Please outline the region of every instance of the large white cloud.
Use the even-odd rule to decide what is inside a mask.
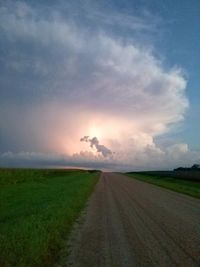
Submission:
[[[118,165],[142,167],[147,166],[156,168],[164,162],[170,165],[169,159],[173,154],[178,162],[190,152],[186,144],[174,144],[170,147],[160,148],[155,143],[155,138],[170,131],[171,127],[184,119],[184,115],[188,107],[188,101],[185,94],[186,80],[180,68],[165,68],[161,60],[157,58],[148,46],[140,45],[132,39],[128,39],[118,34],[109,35],[104,31],[90,31],[85,26],[77,27],[76,21],[63,18],[57,10],[48,15],[21,2],[17,2],[12,10],[8,4],[0,8],[0,18],[1,30],[5,39],[11,47],[15,47],[15,51],[10,51],[6,57],[7,71],[14,72],[19,79],[28,72],[30,76],[27,78],[34,81],[34,85],[27,80],[25,92],[37,92],[37,98],[31,101],[26,97],[27,103],[19,108],[19,104],[4,103],[0,119],[1,127],[5,137],[7,133],[15,133],[14,142],[18,143],[18,150],[35,151],[30,157],[36,157],[37,153],[49,153],[64,154],[68,161],[83,158],[87,155],[87,161],[108,163]],[[85,144],[79,142],[80,138],[85,135],[98,138],[102,144],[111,149],[113,153],[110,159],[104,159]],[[18,152],[14,157],[24,158],[26,153]],[[22,90],[18,87],[14,89],[21,96]],[[24,51],[20,49],[22,45],[28,47]],[[4,158],[9,158],[11,154],[4,154]],[[13,143],[13,138],[9,138],[10,142]],[[12,150],[12,143],[9,149]]]

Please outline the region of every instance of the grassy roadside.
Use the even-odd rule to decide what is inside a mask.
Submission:
[[[79,170],[18,170],[0,169],[0,267],[14,266],[17,267],[50,266],[55,259],[58,251],[62,245],[63,239],[69,232],[73,223],[84,206],[88,197],[94,188],[99,176],[99,172],[91,172]]]
[[[131,174],[126,174],[127,176],[146,182],[166,188],[171,190],[189,195],[193,197],[200,198],[200,182],[194,181],[185,180],[172,178],[173,177],[168,177],[150,176],[145,174],[133,173]]]

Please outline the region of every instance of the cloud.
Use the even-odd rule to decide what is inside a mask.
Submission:
[[[187,153],[179,150],[179,148],[175,149],[177,147],[185,146],[187,144],[176,144],[176,146],[173,146],[169,149],[171,151],[164,151],[157,153],[154,148],[150,147],[146,149],[145,153],[131,154],[126,159],[125,155],[122,157],[116,156],[114,153],[113,157],[107,158],[100,155],[95,156],[92,152],[86,151],[82,151],[71,156],[64,154],[49,153],[29,152],[18,152],[16,153],[10,152],[0,153],[0,167],[66,167],[97,168],[107,170],[123,171],[140,170],[153,170],[157,169],[164,170],[171,169],[175,168],[179,166],[191,167],[195,163],[200,163],[200,155],[199,151],[192,151],[188,150]],[[170,149],[173,147],[173,151]]]
[[[185,93],[187,82],[182,69],[177,67],[166,68],[161,59],[156,56],[148,43],[144,44],[135,39],[120,34],[119,28],[110,34],[99,20],[105,16],[100,10],[95,9],[87,14],[94,23],[94,28],[87,27],[87,22],[80,23],[75,15],[65,17],[61,8],[70,10],[68,5],[58,6],[47,13],[44,8],[33,7],[21,1],[11,2],[14,6],[5,3],[0,8],[0,20],[1,42],[5,45],[6,53],[1,54],[1,68],[2,72],[0,83],[2,90],[0,104],[0,119],[1,133],[0,152],[11,151],[16,159],[23,161],[30,156],[35,162],[37,157],[43,162],[41,155],[65,155],[65,162],[79,161],[87,155],[89,161],[96,164],[106,164],[122,166],[154,167],[165,166],[164,162],[173,165],[170,161],[168,155],[176,155],[177,162],[190,153],[186,145],[174,144],[170,147],[159,147],[155,141],[158,136],[164,135],[184,119],[189,103]],[[148,16],[144,19],[137,16],[132,19],[128,16],[123,17],[123,27],[128,27],[137,32],[148,28]],[[105,24],[121,24],[114,11]],[[80,142],[80,137],[84,134],[96,137],[86,140],[92,145],[88,148],[86,142]],[[93,145],[102,157],[94,155]],[[98,13],[98,19],[95,20],[94,12]],[[106,157],[112,154],[112,159]],[[19,151],[36,151],[34,152],[23,152]],[[105,145],[100,145],[99,140]]]
[[[112,151],[103,145],[100,144],[98,139],[96,138],[98,137],[94,137],[90,139],[89,136],[85,136],[81,138],[80,141],[83,142],[88,142],[90,143],[90,147],[92,148],[95,147],[98,153],[100,153],[105,157],[112,155]]]
[[[47,167],[45,168],[52,167],[54,168],[59,167],[65,168],[66,167],[70,167],[93,168],[91,169],[97,168],[111,170],[115,168],[118,169],[118,167],[116,163],[109,161],[102,157],[95,157],[93,153],[86,151],[82,151],[79,153],[72,156],[64,155],[54,153],[25,152],[23,151],[15,153],[8,151],[10,152],[0,153],[0,167]]]

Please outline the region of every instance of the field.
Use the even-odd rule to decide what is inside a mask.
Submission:
[[[35,266],[50,266],[56,259],[57,254],[69,232],[73,223],[78,216],[81,210],[84,206],[88,197],[92,191],[99,177],[99,172],[95,171],[71,170],[42,170],[20,169],[0,169],[0,267],[9,266],[19,267],[28,266],[30,267]]]
[[[192,176],[192,172],[189,172],[189,176],[187,172],[159,172],[154,171],[156,172],[137,172],[127,173],[128,176],[134,178],[150,183],[166,188],[171,190],[189,195],[193,197],[195,197],[200,198],[200,181],[199,176],[200,172],[195,172],[195,176]]]

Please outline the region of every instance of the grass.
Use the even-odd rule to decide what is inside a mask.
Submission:
[[[178,179],[170,177],[154,176],[142,173],[143,174],[137,173],[128,173],[127,175],[132,178],[133,178],[146,182],[153,184],[178,192],[189,195],[193,197],[200,198],[200,182],[191,180],[193,181],[182,179]]]
[[[88,197],[94,188],[99,176],[99,172],[92,172],[80,170],[42,170],[20,169],[0,169],[0,267],[18,267],[51,266],[56,259],[57,254],[63,243],[72,226],[73,223],[78,216],[81,210],[84,206]]]
[[[200,169],[196,169],[186,168],[182,170],[179,170],[179,169],[172,171],[148,171],[134,172],[136,173],[142,174],[146,175],[160,178],[162,177],[166,178],[165,177],[178,179],[194,181],[200,181]],[[130,174],[133,173],[133,172],[130,172]]]

